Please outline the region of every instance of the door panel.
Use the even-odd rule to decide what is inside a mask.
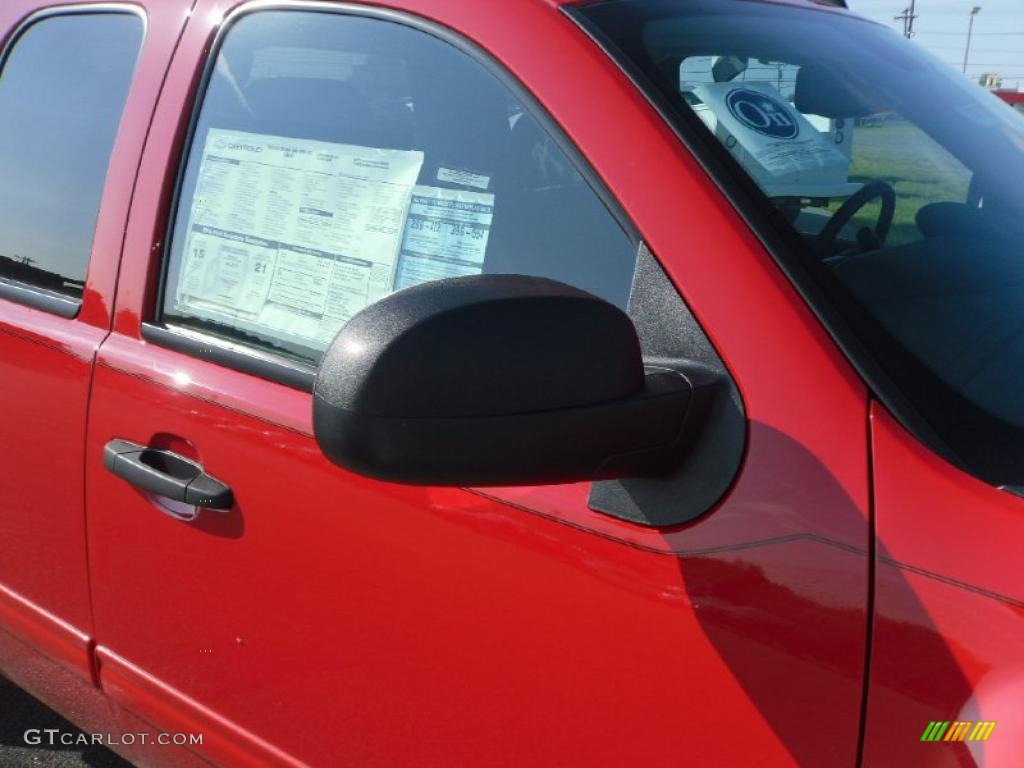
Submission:
[[[4,482],[0,485],[0,526],[4,551],[0,561],[0,583],[72,625],[87,631],[91,626],[86,575],[85,535],[82,502],[84,493],[82,472],[77,469],[81,462],[93,354],[104,334],[100,329],[0,300],[0,398],[9,405],[0,424],[0,444],[5,446],[3,461]]]
[[[92,681],[92,665],[87,652],[92,629],[87,576],[85,532],[83,455],[89,390],[95,353],[110,327],[117,270],[132,185],[160,80],[184,17],[165,4],[150,15],[161,27],[144,40],[124,106],[98,102],[73,107],[84,120],[82,135],[93,135],[97,123],[119,120],[108,164],[99,156],[88,179],[77,177],[76,192],[58,201],[54,191],[67,167],[17,167],[59,221],[17,232],[18,222],[6,220],[0,240],[4,276],[37,288],[45,282],[38,268],[55,266],[47,260],[80,235],[85,245],[66,253],[88,267],[77,313],[72,299],[57,300],[68,317],[18,303],[8,292],[0,301],[0,399],[4,404],[0,442],[4,446],[0,483],[0,626]],[[34,0],[11,0],[0,7],[0,35],[5,46],[39,6]],[[57,142],[53,122],[39,118],[40,126],[26,125],[27,115],[21,121],[6,119],[4,137],[10,151],[10,134],[25,127]],[[8,211],[41,206],[23,187],[14,191],[18,208],[11,209],[10,189],[2,198]],[[33,105],[33,119],[61,108],[57,99],[43,99]],[[41,83],[53,81],[54,74],[34,60],[26,66]],[[39,17],[18,44],[51,21],[65,16]],[[73,224],[58,217],[57,211],[85,211]],[[11,260],[24,260],[23,279],[12,272]],[[101,190],[103,204],[97,213],[87,210]],[[5,104],[31,88],[5,91]],[[22,178],[9,165],[6,180]],[[25,146],[14,141],[15,153],[27,153]],[[60,69],[63,60],[54,54],[53,68]],[[132,57],[117,72],[131,71]],[[4,671],[16,675],[14,660]],[[42,44],[35,55],[46,54]]]
[[[242,391],[252,378],[146,344],[143,364],[137,343],[115,337],[103,347],[95,381],[89,452],[90,549],[103,687],[168,728],[168,701],[187,696],[204,731],[237,749],[262,740],[309,764],[393,765],[411,752],[419,765],[481,764],[662,763],[677,754],[730,765],[769,755],[762,765],[829,759],[848,764],[855,749],[860,681],[855,672],[863,638],[863,553],[847,542],[849,532],[808,525],[808,509],[826,509],[839,520],[856,519],[856,507],[808,452],[771,429],[756,427],[750,441],[755,455],[777,457],[743,474],[740,487],[706,523],[664,537],[657,548],[637,546],[567,524],[565,517],[589,515],[592,528],[607,525],[563,490],[563,502],[546,505],[550,516],[490,498],[490,492],[393,487],[348,474],[322,459],[305,423],[294,428],[213,402],[209,382]],[[239,505],[228,514],[205,510],[187,525],[164,514],[153,501],[103,468],[100,456],[108,439],[123,437],[189,454],[235,489]],[[828,730],[801,736],[809,707],[825,711]],[[723,712],[744,725],[743,740],[724,740]],[[686,740],[650,738],[653,733],[686,733]],[[124,661],[159,681],[123,671]],[[308,396],[288,392],[282,400],[308,403]],[[269,402],[279,386],[260,381]],[[204,706],[226,720],[202,718]]]
[[[415,750],[417,764],[473,764],[512,733],[531,732],[531,739],[505,747],[495,763],[553,764],[578,758],[582,733],[605,733],[602,759],[611,764],[664,757],[664,743],[642,739],[643,731],[679,727],[681,713],[666,702],[678,691],[716,689],[725,700],[745,698],[722,665],[692,664],[685,656],[705,656],[707,643],[691,613],[679,610],[682,595],[677,561],[591,535],[464,491],[391,487],[349,475],[325,462],[308,436],[198,400],[166,380],[160,384],[111,370],[125,367],[114,349],[105,349],[97,376],[95,422],[145,440],[156,414],[168,434],[189,437],[204,468],[234,485],[239,507],[227,515],[204,511],[196,524],[184,525],[163,515],[129,486],[93,464],[90,497],[95,595],[101,642],[189,696],[310,763],[393,764],[399,751]],[[97,456],[112,429],[96,428],[90,438],[89,455]],[[763,728],[750,736],[767,748],[772,735]],[[622,711],[626,702],[647,702],[640,710]],[[139,611],[157,620],[140,628]],[[202,382],[187,360],[182,368]]]
[[[0,445],[4,446],[0,476],[0,587],[4,592],[4,626],[24,638],[53,638],[41,646],[89,675],[82,633],[92,629],[89,610],[84,527],[82,456],[93,355],[104,335],[110,317],[92,323],[19,304],[8,292],[0,300],[0,399],[5,405],[0,425]],[[43,292],[35,290],[58,272],[80,279],[89,263],[88,238],[82,243],[77,229],[65,234],[68,242],[85,247],[62,249],[66,242],[56,237],[51,241],[34,227],[20,229],[10,209],[39,214],[43,207],[13,199],[11,189],[3,189],[2,202],[7,207],[0,242],[0,269],[5,285],[18,284],[29,302]],[[53,77],[35,72],[38,59],[53,41],[50,24],[64,25],[66,18],[41,19],[21,33],[15,45],[13,36],[32,9],[28,3],[16,2],[0,10],[0,29],[5,55],[0,80],[4,84],[3,105],[8,110],[24,102],[37,83],[52,83]],[[18,119],[7,119],[3,134],[5,163],[11,161],[11,142],[29,130],[42,131],[46,114],[41,106]],[[80,308],[72,297],[53,300],[63,314],[87,315],[104,297],[86,294]],[[10,167],[7,185],[35,177],[32,168]],[[44,168],[36,180],[45,195],[56,174]],[[61,199],[54,209],[77,210],[75,203]],[[102,175],[88,178],[95,199]],[[119,116],[104,113],[99,117],[108,121]],[[41,148],[35,143],[31,157],[36,158]],[[18,189],[15,197],[22,198],[25,191]]]
[[[984,766],[995,768],[1020,765],[1020,739],[1024,732],[1024,580],[1018,567],[1021,538],[1024,534],[1024,500],[1011,493],[992,488],[948,465],[913,439],[880,405],[872,408],[878,575],[875,602],[876,610],[865,753],[867,765]],[[942,738],[955,736],[953,722],[972,722],[962,741],[921,742],[928,725],[936,721],[949,723]],[[978,721],[997,723],[985,742],[970,740]]]
[[[407,6],[452,26],[486,48],[529,85],[626,209],[712,338],[740,388],[750,421],[744,467],[719,507],[689,526],[660,532],[603,516],[586,508],[588,485],[484,490],[405,488],[360,478],[326,463],[311,436],[310,395],[141,340],[140,323],[153,319],[173,183],[198,62],[227,3],[211,2],[193,16],[168,79],[139,177],[120,282],[114,332],[99,351],[87,447],[89,538],[101,684],[163,726],[185,716],[218,734],[208,756],[232,766],[249,750],[251,758],[328,765],[601,765],[664,764],[853,765],[856,757],[866,637],[868,497],[866,392],[806,308],[740,220],[626,79],[583,36],[543,3],[503,4],[479,12],[453,0],[424,0]],[[204,510],[193,524],[169,518],[145,495],[103,469],[102,450],[115,437],[170,448],[232,486],[238,506],[227,515]]]

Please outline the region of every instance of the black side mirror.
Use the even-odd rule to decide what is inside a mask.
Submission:
[[[366,476],[399,483],[442,486],[531,485],[664,474],[680,463],[688,444],[692,385],[682,373],[665,369],[645,371],[636,330],[624,311],[592,295],[551,280],[507,275],[460,277],[425,284],[387,296],[351,318],[327,351],[314,381],[314,432],[324,454],[337,465]]]

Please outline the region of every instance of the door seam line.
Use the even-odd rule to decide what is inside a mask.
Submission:
[[[866,399],[866,431],[868,503],[867,596],[864,665],[856,764],[857,768],[863,768],[865,755],[873,650],[873,643],[877,562],[877,537],[874,471],[874,442],[872,412],[875,401],[869,395]]]

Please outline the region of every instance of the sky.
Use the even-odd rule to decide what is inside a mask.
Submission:
[[[976,4],[983,8],[975,18],[967,73],[975,79],[982,73],[993,72],[1003,75],[1003,88],[1024,90],[1024,0],[916,0],[915,41],[961,72],[963,64],[970,9]],[[909,4],[910,0],[848,0],[849,8],[859,14],[888,25],[902,32],[904,22],[894,20]]]

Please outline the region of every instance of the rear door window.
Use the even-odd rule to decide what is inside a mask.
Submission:
[[[178,198],[162,303],[162,322],[315,365],[342,325],[358,311],[391,292],[432,280],[488,273],[513,273],[548,277],[570,283],[625,307],[636,262],[636,245],[583,174],[579,159],[498,76],[465,52],[427,32],[384,20],[322,12],[266,11],[242,17],[229,29],[216,57],[194,131]]]
[[[7,49],[0,74],[0,279],[47,292],[78,299],[82,294],[108,165],[143,35],[143,21],[133,13],[69,11],[43,17],[24,28]]]

